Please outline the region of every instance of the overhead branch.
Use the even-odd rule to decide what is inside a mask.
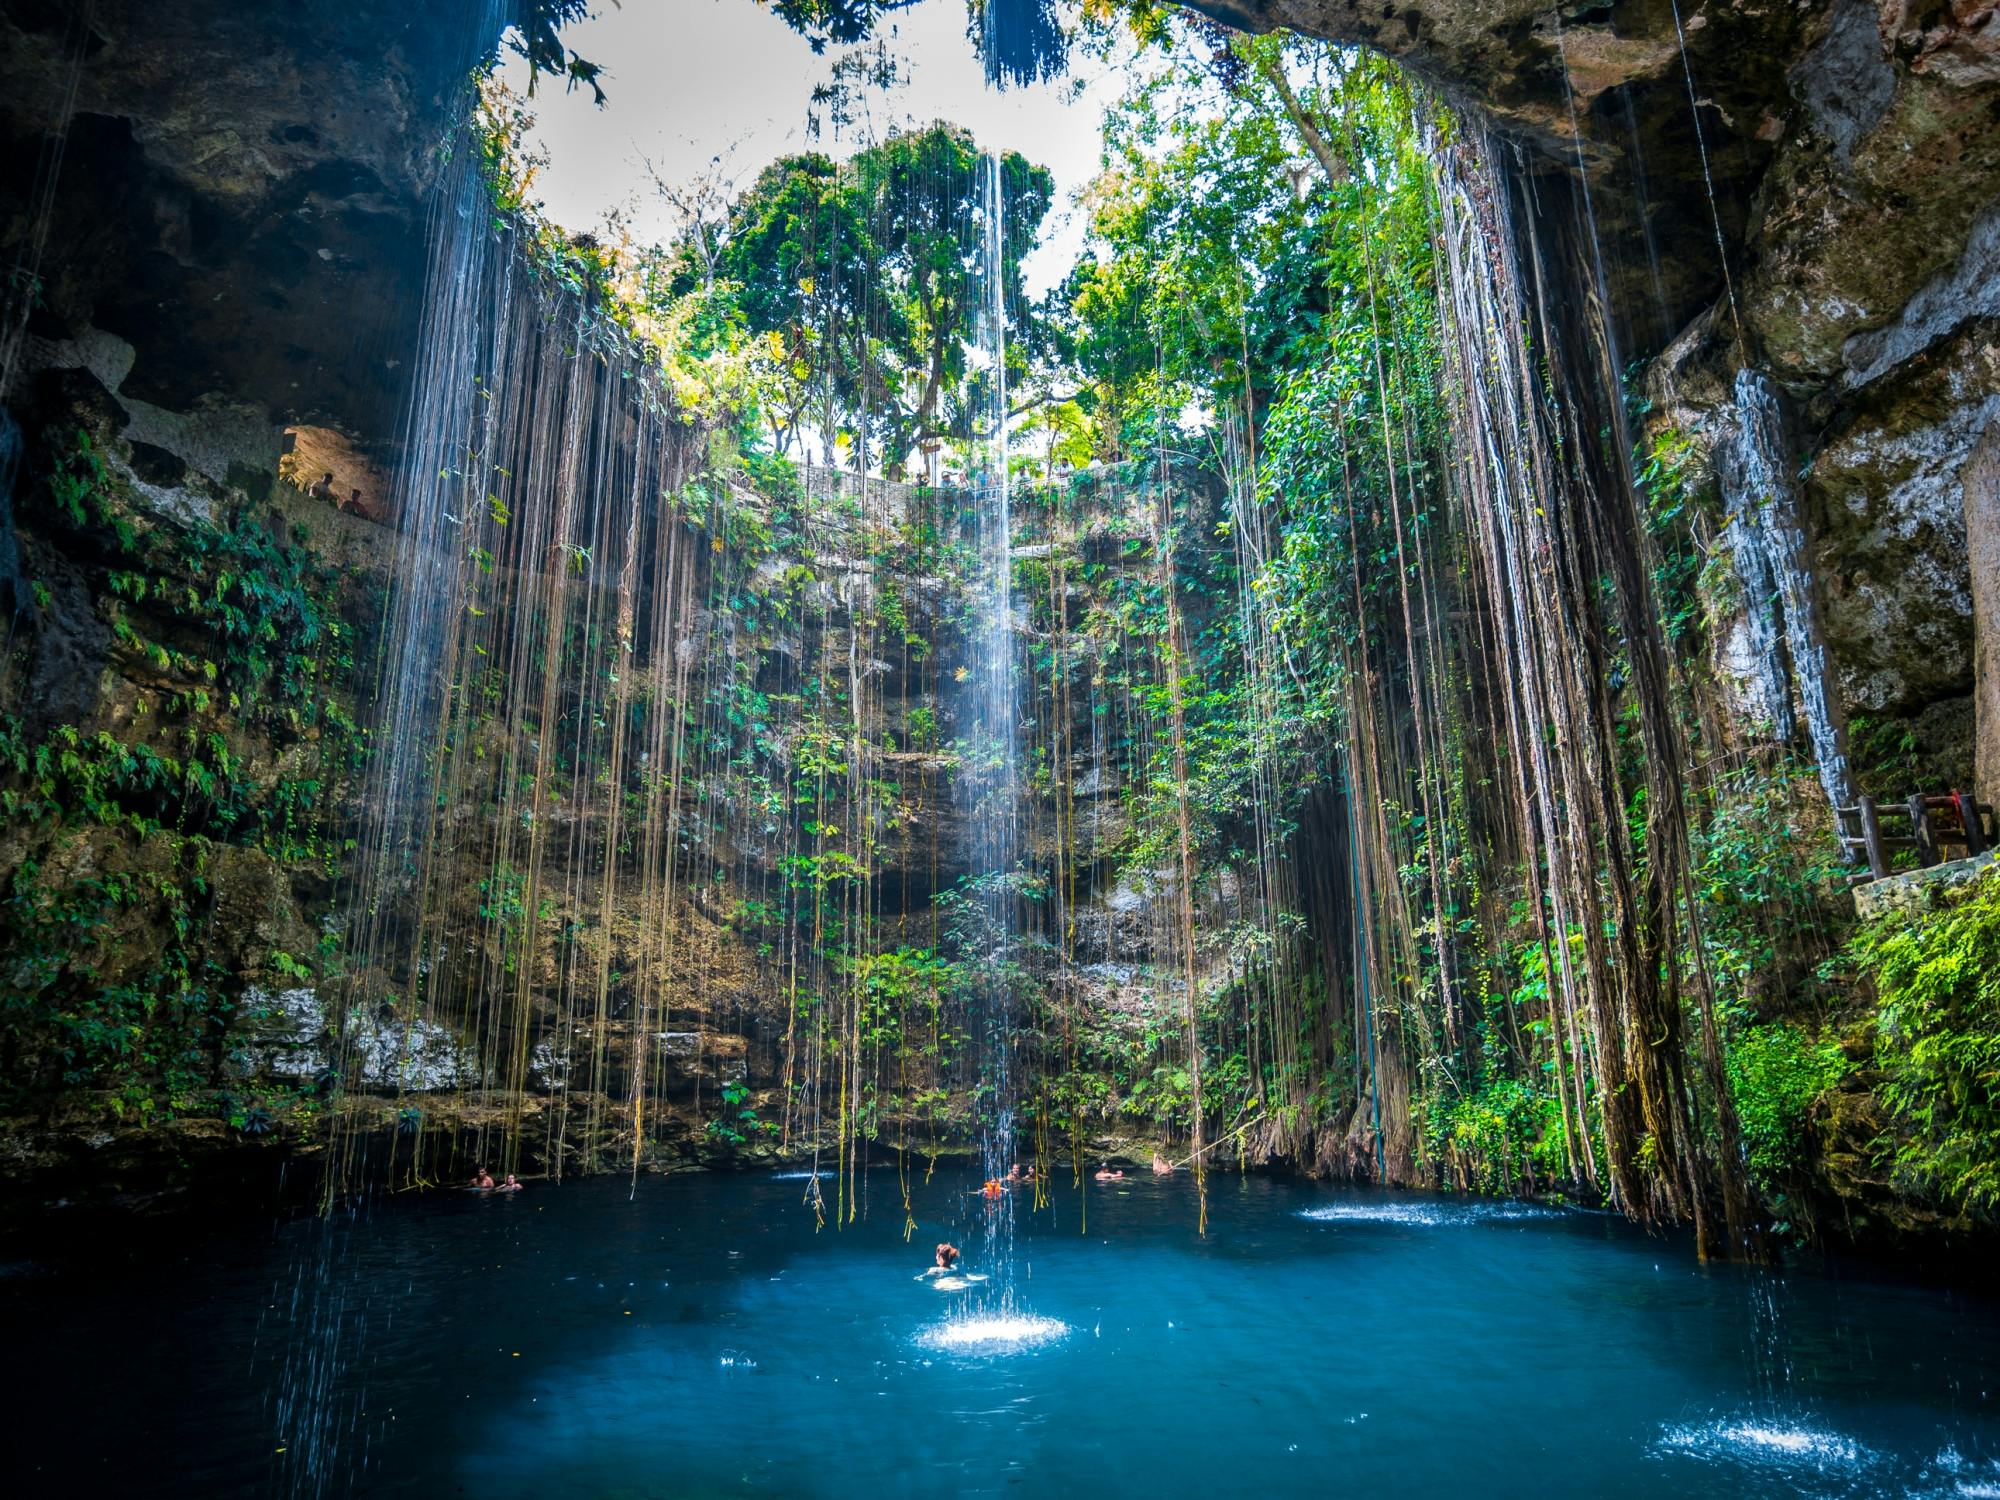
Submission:
[[[1263,52],[1260,48],[1256,63],[1259,72],[1274,88],[1288,116],[1327,176],[1329,185],[1337,187],[1348,180],[1351,174],[1345,158],[1333,148],[1286,76],[1280,56]]]

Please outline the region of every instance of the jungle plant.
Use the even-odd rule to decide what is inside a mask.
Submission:
[[[1937,909],[1908,918],[1891,914],[1857,935],[1851,951],[1862,972],[1873,978],[1880,995],[1874,1023],[1874,1063],[1883,1075],[1879,1093],[1900,1127],[1896,1138],[1882,1144],[1899,1177],[1952,1210],[1990,1221],[2000,1216],[2000,874],[1989,872]]]

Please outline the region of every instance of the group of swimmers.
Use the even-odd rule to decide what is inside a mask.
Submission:
[[[1126,1174],[1122,1168],[1114,1169],[1105,1161],[1094,1175],[1094,1180],[1101,1182],[1114,1182],[1124,1180]],[[1155,1176],[1163,1176],[1172,1175],[1177,1168],[1156,1153],[1152,1163],[1152,1171]]]
[[[497,1184],[491,1175],[485,1168],[481,1167],[474,1175],[468,1185],[471,1190],[481,1192],[498,1192],[509,1193],[521,1191],[523,1186],[513,1173],[506,1174],[503,1182]]]
[[[986,1180],[980,1190],[982,1196],[991,1199],[1003,1196],[1010,1188],[1025,1183],[1031,1184],[1037,1181],[1036,1169],[1031,1165],[1025,1169],[1016,1162],[1005,1176]],[[1108,1161],[1100,1163],[1093,1180],[1100,1182],[1115,1182],[1124,1180],[1125,1173],[1122,1167],[1114,1170]],[[1150,1166],[1155,1176],[1172,1175],[1177,1167],[1156,1153]]]
[[[986,1180],[980,1190],[982,1195],[990,1199],[1000,1197],[1012,1187],[1025,1183],[1032,1184],[1038,1180],[1035,1168],[1031,1165],[1024,1170],[1019,1162],[1012,1165],[1004,1177]]]
[[[1032,1164],[1025,1169],[1016,1162],[1004,1177],[985,1180],[980,1191],[987,1198],[998,1198],[1016,1185],[1036,1182],[1036,1170]],[[923,1277],[951,1275],[955,1273],[961,1254],[958,1248],[947,1242],[941,1242],[935,1247],[934,1264],[922,1273]],[[1123,1167],[1114,1170],[1106,1160],[1093,1175],[1096,1182],[1115,1182],[1125,1180]],[[1156,1153],[1151,1164],[1155,1176],[1171,1175],[1176,1167]]]

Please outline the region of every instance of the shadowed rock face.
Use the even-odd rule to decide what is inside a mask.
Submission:
[[[1940,782],[1970,779],[1976,591],[1967,563],[1964,471],[2000,411],[2000,363],[1992,342],[2000,289],[2000,9],[1987,0],[1677,0],[1554,6],[1534,0],[1196,0],[1201,9],[1233,26],[1288,28],[1389,53],[1512,139],[1528,173],[1587,173],[1618,326],[1628,356],[1667,350],[1646,381],[1655,409],[1716,445],[1736,421],[1730,390],[1738,367],[1766,368],[1796,401],[1809,549],[1837,677],[1850,710],[1906,719]]]
[[[1791,109],[1786,69],[1805,47],[1811,16],[1790,5],[1747,6],[1683,1],[1678,29],[1671,0],[1557,7],[1528,0],[1421,0],[1393,5],[1367,0],[1197,0],[1198,8],[1231,25],[1261,30],[1274,26],[1369,47],[1394,57],[1456,104],[1476,111],[1518,144],[1527,170],[1573,174],[1584,165],[1593,181],[1592,209],[1605,250],[1606,268],[1631,353],[1658,348],[1722,290],[1718,236],[1739,247],[1750,232],[1752,193],[1779,151]],[[1690,100],[1690,72],[1702,103],[1698,121]]]
[[[327,418],[380,435],[393,429],[401,361],[424,263],[424,187],[439,156],[455,91],[489,37],[479,37],[474,0],[411,7],[382,2],[244,5],[203,0],[98,0],[87,9],[69,0],[12,0],[0,9],[0,260],[33,263],[38,239],[44,289],[30,331],[55,338],[99,328],[136,350],[124,395],[180,411],[213,394],[255,402],[276,418]],[[66,134],[57,128],[73,90],[73,115]]]
[[[1867,335],[1899,321],[1913,296],[1959,263],[1977,220],[2000,196],[2000,16],[1983,0],[1677,1],[1645,0],[1559,7],[1527,0],[1405,0],[1198,0],[1199,8],[1230,24],[1262,29],[1276,26],[1373,47],[1399,59],[1456,102],[1475,106],[1550,171],[1586,164],[1630,353],[1653,351],[1723,291],[1717,232],[1729,249],[1736,299],[1756,355],[1799,394],[1880,365],[1881,344]]]

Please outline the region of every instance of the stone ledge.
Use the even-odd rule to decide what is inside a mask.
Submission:
[[[1857,916],[1865,921],[1893,913],[1913,915],[1934,909],[1941,894],[1976,880],[2000,858],[2000,852],[1989,851],[1977,856],[1944,862],[1935,866],[1886,877],[1857,886],[1853,891]]]

